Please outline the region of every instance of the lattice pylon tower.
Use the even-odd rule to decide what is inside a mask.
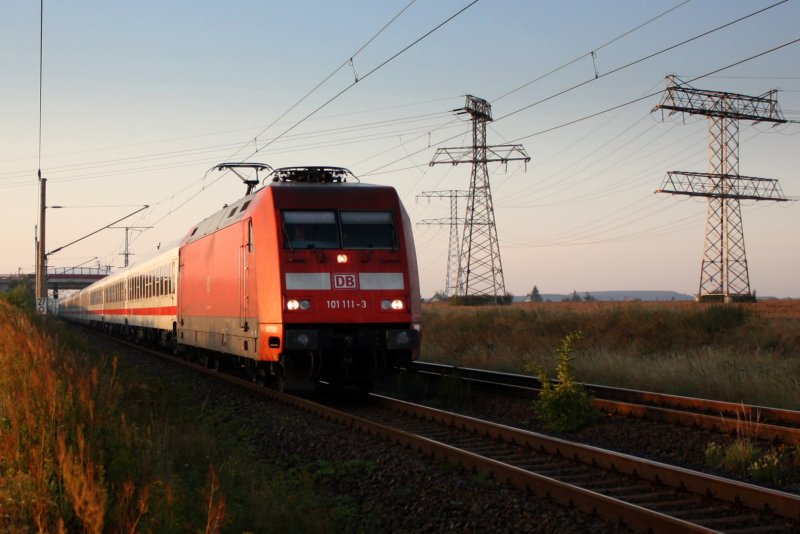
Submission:
[[[441,148],[436,151],[429,165],[448,163],[454,165],[461,163],[472,163],[472,169],[461,242],[456,291],[457,296],[489,296],[497,298],[505,296],[505,285],[492,201],[488,169],[488,162],[531,161],[521,145],[486,146],[486,123],[491,121],[491,105],[487,101],[467,94],[465,107],[454,111],[459,114],[470,114],[472,124],[472,147]]]
[[[458,219],[458,198],[469,198],[469,192],[464,190],[444,190],[440,191],[423,191],[417,198],[450,198],[450,215],[449,219],[428,219],[420,221],[416,224],[429,225],[449,226],[449,237],[447,269],[445,288],[445,296],[450,297],[456,295],[460,254],[460,247],[459,224],[463,225],[463,219]]]
[[[708,197],[704,250],[701,268],[701,276],[697,300],[721,300],[728,302],[735,300],[748,300],[753,298],[750,288],[740,201],[744,199],[786,201],[777,180],[744,176],[739,175],[739,119],[760,122],[785,123],[777,103],[775,89],[757,97],[725,92],[701,90],[677,83],[672,75],[667,80],[667,88],[661,102],[654,110],[658,109],[706,116],[709,120],[708,173],[669,172],[661,188],[655,192]]]

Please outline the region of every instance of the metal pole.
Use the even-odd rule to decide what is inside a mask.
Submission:
[[[46,271],[45,236],[46,232],[45,228],[46,224],[46,178],[40,178],[40,214],[39,235],[36,265],[36,299],[47,298],[47,288],[46,283],[47,275]]]

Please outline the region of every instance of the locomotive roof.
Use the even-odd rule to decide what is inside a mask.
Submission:
[[[244,218],[252,201],[258,196],[263,195],[268,190],[297,193],[318,195],[330,193],[334,191],[338,193],[345,191],[364,193],[369,191],[384,195],[388,193],[396,197],[396,190],[391,186],[385,185],[345,182],[304,182],[278,181],[271,182],[254,192],[241,198],[230,205],[226,205],[220,210],[211,215],[192,227],[189,235],[182,241],[182,245],[198,240],[207,235],[237,222]]]

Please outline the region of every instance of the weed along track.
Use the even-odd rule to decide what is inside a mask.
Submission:
[[[705,399],[694,398],[596,385],[586,384],[586,389],[593,394],[592,405],[605,413],[650,419],[649,420],[731,434],[747,433],[749,437],[767,442],[779,442],[790,445],[800,445],[800,412]],[[473,390],[481,390],[497,394],[526,398],[533,398],[541,388],[541,382],[532,376],[495,372],[477,369],[468,369],[424,362],[414,362],[415,371],[433,376],[443,376],[468,382]]]

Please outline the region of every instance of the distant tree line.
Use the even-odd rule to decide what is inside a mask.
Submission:
[[[7,291],[0,292],[0,299],[4,300],[14,306],[31,313],[35,310],[35,298],[34,285],[32,281],[25,279],[21,279],[12,283]]]
[[[597,299],[588,292],[585,292],[584,296],[582,297],[574,290],[571,296],[561,298],[562,302],[587,302],[596,301]],[[541,302],[544,300],[537,286],[535,284],[532,290],[527,296],[531,302]]]

